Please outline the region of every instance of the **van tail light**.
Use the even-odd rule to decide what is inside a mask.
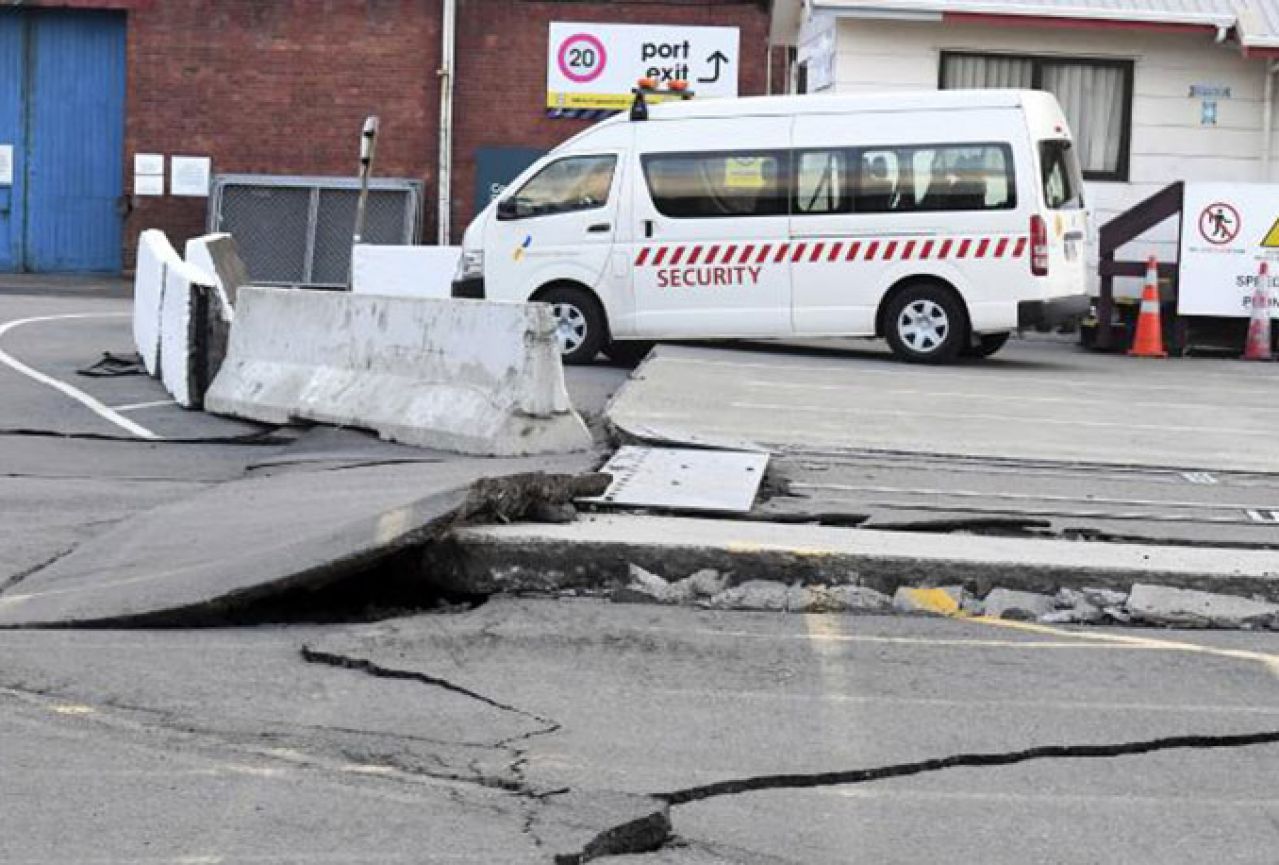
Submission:
[[[1042,277],[1048,276],[1049,266],[1047,224],[1041,215],[1031,215],[1030,220],[1030,268],[1033,276]]]

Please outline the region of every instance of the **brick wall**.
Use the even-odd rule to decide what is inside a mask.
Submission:
[[[129,12],[128,45],[129,62],[126,189],[132,189],[132,153],[211,155],[215,172],[351,176],[356,172],[360,129],[367,114],[381,115],[383,132],[378,151],[378,174],[422,178],[430,184],[434,175],[438,103],[439,1],[431,0],[166,0]],[[203,198],[137,198],[125,232],[130,248],[142,228],[162,227],[177,246],[204,230],[207,203]]]
[[[434,242],[439,86],[440,0],[51,0],[43,5],[127,9],[128,19],[128,80],[125,163],[126,192],[132,192],[132,155],[137,152],[211,156],[215,172],[350,176],[355,174],[359,127],[369,113],[382,118],[377,174],[422,179],[426,184],[425,241]],[[452,225],[455,240],[473,215],[475,147],[489,146],[553,147],[587,124],[544,117],[548,25],[551,20],[607,21],[621,23],[735,26],[741,28],[742,67],[738,88],[743,95],[765,92],[768,13],[756,0],[670,0],[666,2],[533,2],[529,0],[458,0]],[[137,233],[150,226],[165,229],[179,250],[187,237],[204,232],[206,199],[137,197],[126,227],[126,266],[131,266]]]

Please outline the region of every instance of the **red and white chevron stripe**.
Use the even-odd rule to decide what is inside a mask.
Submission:
[[[862,261],[903,261],[1020,259],[1025,255],[1028,244],[1027,236],[996,235],[969,237],[923,238],[828,239],[789,243],[652,244],[639,247],[634,263],[636,267],[659,267],[765,264],[777,264],[787,261],[793,264],[826,264]]]

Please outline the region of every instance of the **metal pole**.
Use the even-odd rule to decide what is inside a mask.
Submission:
[[[451,237],[451,176],[452,132],[455,26],[455,0],[442,0],[442,28],[441,65],[438,71],[440,83],[439,150],[438,156],[437,243],[442,246],[450,245]]]
[[[353,285],[354,247],[361,244],[366,223],[367,202],[370,177],[372,173],[376,150],[377,137],[380,125],[378,116],[369,116],[363,126],[361,138],[359,168],[360,187],[358,196],[354,226],[351,259],[351,265],[348,272],[348,286]]]
[[[772,95],[773,91],[773,45],[770,33],[766,38],[766,95]]]
[[[1263,95],[1261,169],[1262,181],[1266,182],[1274,179],[1274,153],[1273,149],[1274,133],[1274,101],[1275,93],[1274,83],[1276,75],[1279,75],[1279,61],[1272,61],[1266,65]]]

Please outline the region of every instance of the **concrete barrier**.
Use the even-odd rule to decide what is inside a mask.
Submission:
[[[158,376],[160,368],[161,330],[161,310],[167,266],[182,261],[162,231],[150,229],[142,232],[139,237],[134,286],[133,333],[135,344],[148,373]]]
[[[239,288],[248,283],[247,269],[238,253],[238,249],[231,235],[226,233],[214,233],[191,239],[187,243],[185,249],[185,262],[214,277],[213,293],[214,307],[211,311],[228,324],[233,318],[234,301]]]
[[[194,334],[199,351],[197,362],[201,364],[197,377],[201,398],[223,363],[228,347],[231,323],[234,317],[234,302],[240,288],[248,282],[247,269],[238,253],[238,249],[231,235],[223,233],[207,235],[189,240],[186,246],[185,255],[187,263],[212,276],[215,281],[211,291],[198,293],[194,298],[197,328]]]
[[[159,376],[166,389],[178,404],[187,408],[200,407],[209,380],[208,359],[206,334],[210,316],[208,299],[213,293],[214,277],[198,268],[180,260],[166,263],[161,303],[159,365]]]
[[[372,429],[387,440],[472,454],[509,456],[573,451],[590,447],[592,437],[569,403],[555,337],[555,321],[545,305],[422,299],[246,287],[240,292],[226,361],[207,393],[204,406],[212,412],[277,424],[299,419]]]
[[[448,298],[451,293],[451,284],[461,253],[460,247],[367,245],[361,244],[353,247],[352,292],[359,294],[435,298]]]

